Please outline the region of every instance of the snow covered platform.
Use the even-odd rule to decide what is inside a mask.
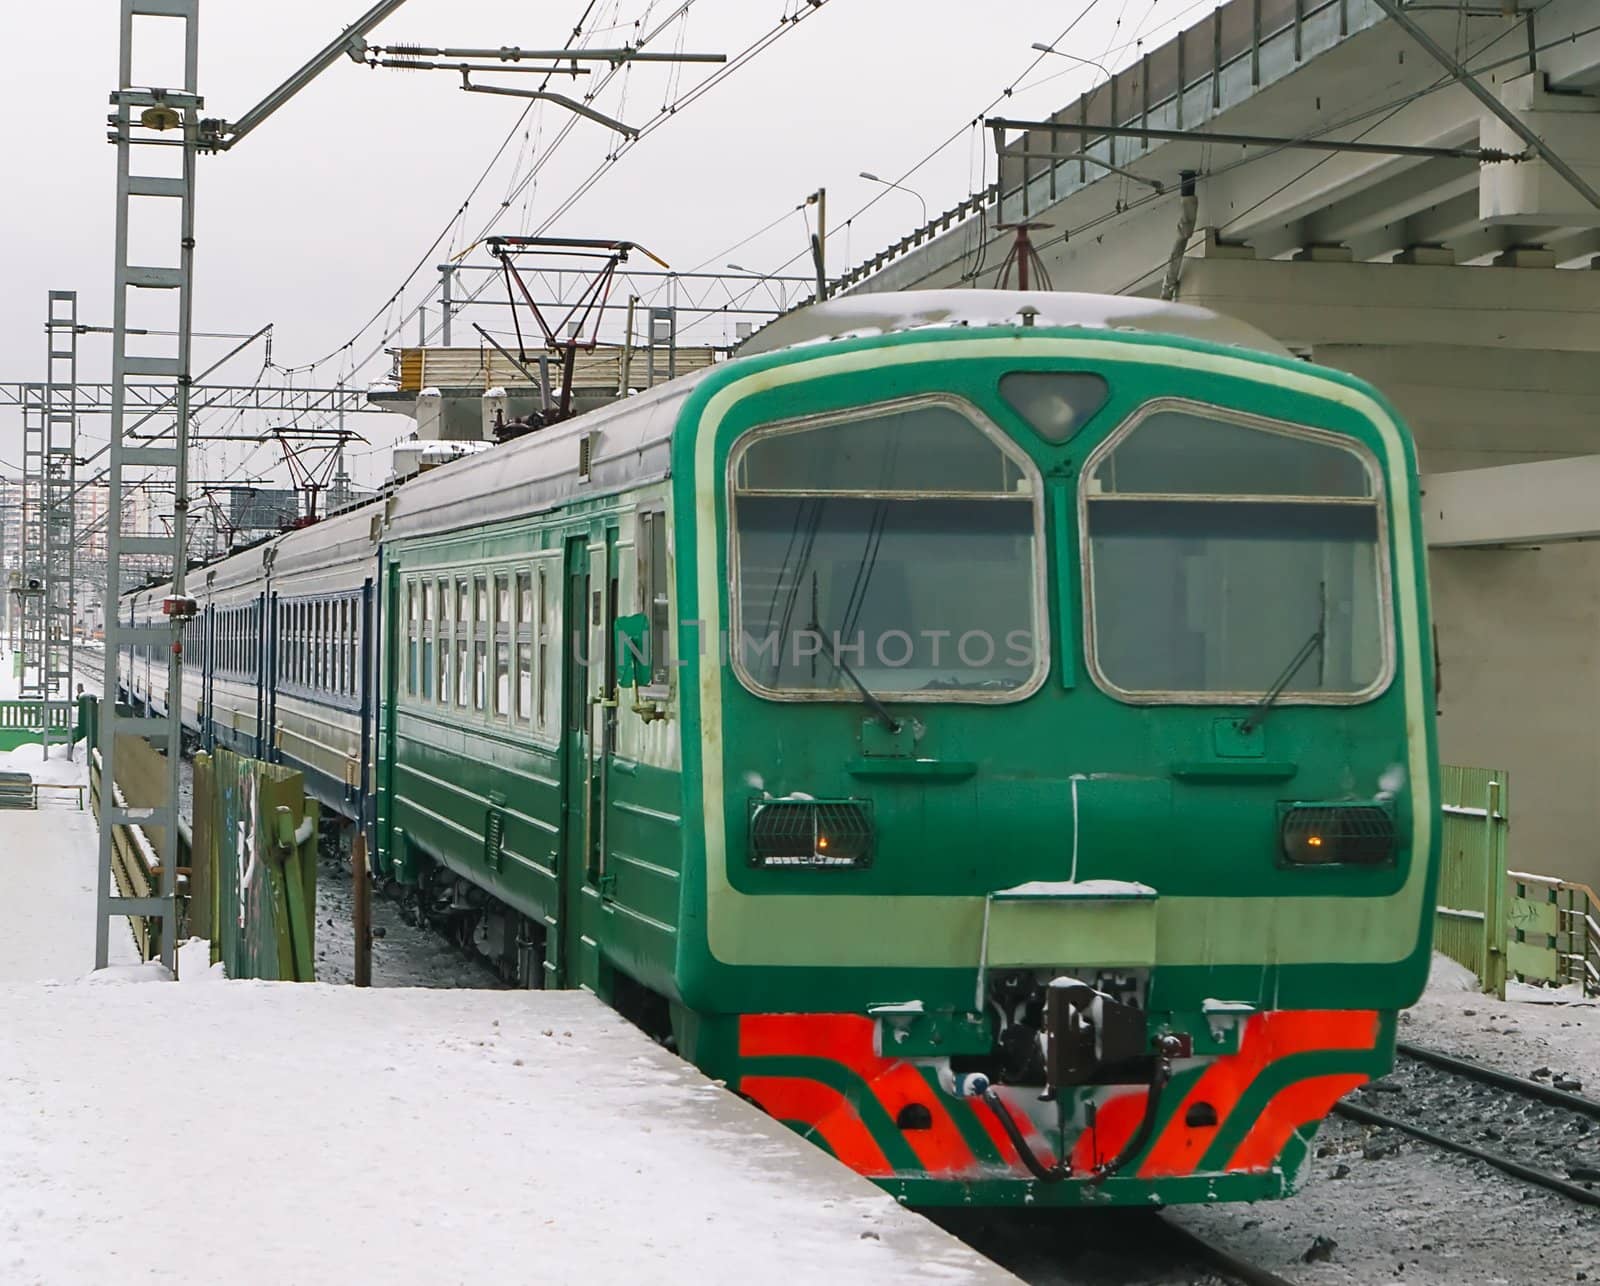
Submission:
[[[213,1280],[236,1282],[663,1282],[992,1283],[1016,1279],[655,1044],[586,993],[355,987],[227,981],[208,969],[205,943],[179,950],[179,984],[157,965],[138,965],[127,928],[112,924],[112,969],[85,977],[93,958],[97,847],[93,814],[54,802],[37,812],[0,812],[0,879],[14,910],[0,939],[0,1283]],[[39,765],[37,744],[15,753],[54,778],[75,772],[62,749]]]
[[[157,966],[133,966],[68,984],[0,984],[0,1280],[60,1283],[219,1276],[232,1281],[471,1281],[744,1283],[779,1280],[840,1283],[1013,1281],[1010,1276],[659,1047],[587,994],[394,990],[212,980],[173,985]]]

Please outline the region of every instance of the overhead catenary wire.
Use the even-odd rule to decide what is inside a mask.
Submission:
[[[784,20],[766,32],[642,126],[637,137],[620,145],[602,161],[564,202],[536,226],[535,234],[545,232],[645,137],[653,133],[679,114],[688,106],[745,65],[788,32],[826,6],[830,0],[808,0],[807,6],[797,16]],[[353,363],[353,369],[359,370],[380,353],[393,335],[403,332],[404,328],[434,294],[430,291],[423,301],[406,314],[393,329]],[[660,34],[673,19],[690,8],[695,0],[683,0],[671,16],[643,39],[649,40]],[[476,300],[492,283],[487,278],[456,303],[463,306]],[[502,213],[498,210],[479,235],[478,240],[487,235]],[[522,183],[533,181],[531,172]]]

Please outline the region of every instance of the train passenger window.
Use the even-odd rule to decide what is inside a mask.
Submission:
[[[455,703],[462,708],[470,708],[472,703],[471,639],[472,624],[471,585],[467,579],[457,579],[456,584],[456,615],[454,620],[456,692]]]
[[[492,690],[494,694],[493,713],[498,716],[508,716],[511,706],[511,655],[513,622],[511,618],[512,603],[511,578],[507,573],[497,573],[495,579],[495,603]]]
[[[348,601],[349,625],[346,640],[348,691],[351,696],[359,696],[361,688],[361,676],[360,649],[363,643],[362,618],[359,601],[353,598]]]
[[[1089,458],[1082,477],[1090,668],[1101,685],[1126,698],[1225,704],[1253,703],[1278,686],[1285,702],[1330,703],[1364,700],[1383,688],[1392,666],[1383,508],[1377,461],[1354,439],[1209,407],[1169,401],[1149,405]]]
[[[428,580],[421,583],[418,597],[420,602],[419,639],[419,653],[418,692],[423,698],[431,700],[434,692],[432,672],[433,668],[433,599],[434,589],[432,581]]]
[[[473,656],[473,684],[472,703],[474,710],[485,711],[487,702],[489,643],[488,637],[490,604],[487,577],[480,575],[474,578],[473,588],[474,613],[472,634]]]
[[[740,681],[758,692],[786,698],[861,702],[861,687],[901,701],[1007,701],[1025,696],[1042,682],[1049,653],[1044,609],[1042,484],[1037,469],[1019,447],[972,406],[940,395],[755,429],[736,445],[730,463],[734,538],[733,606],[738,634],[729,646]]]
[[[418,669],[419,661],[418,615],[419,611],[417,587],[415,581],[407,581],[405,589],[405,608],[407,651],[407,667],[406,690],[408,695],[415,696],[417,692]]]
[[[532,577],[528,571],[517,571],[515,578],[515,600],[516,612],[513,635],[515,664],[515,701],[514,716],[524,722],[532,716],[532,655],[533,599]]]
[[[451,703],[453,689],[450,674],[450,660],[452,653],[451,631],[449,622],[452,591],[449,580],[441,579],[437,581],[437,605],[438,611],[436,636],[438,648],[437,684],[435,690],[437,703],[443,705]]]
[[[548,726],[547,716],[551,689],[555,681],[550,664],[550,622],[552,618],[550,581],[545,565],[538,568],[537,615],[535,636],[537,663],[536,676],[536,722],[542,729]]]
[[[1104,406],[1109,397],[1109,388],[1104,378],[1094,373],[1052,371],[1048,372],[1014,371],[1001,376],[999,388],[1002,398],[1041,436],[1053,443],[1067,443]]]
[[[639,514],[638,553],[638,579],[641,609],[647,618],[649,634],[649,666],[648,687],[666,687],[671,672],[670,643],[670,616],[666,521],[665,512],[655,511]]]

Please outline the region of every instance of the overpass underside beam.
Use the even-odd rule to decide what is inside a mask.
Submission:
[[[1426,475],[1422,479],[1424,520],[1427,542],[1433,548],[1527,546],[1600,539],[1600,454]]]
[[[1530,268],[1500,268],[1192,257],[1185,266],[1179,298],[1248,321],[1291,346],[1432,344],[1533,350],[1600,351],[1600,273]]]

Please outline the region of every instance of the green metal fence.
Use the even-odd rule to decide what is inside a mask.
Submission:
[[[1435,930],[1435,949],[1472,970],[1486,991],[1504,997],[1507,974],[1506,868],[1508,821],[1508,775],[1501,770],[1441,765],[1441,855]]]
[[[1509,874],[1513,893],[1510,914],[1510,938],[1507,947],[1509,969],[1519,977],[1561,985],[1577,985],[1585,994],[1600,995],[1600,900],[1592,889],[1580,883],[1514,870]]]
[[[205,888],[213,962],[222,961],[229,977],[292,981],[314,981],[315,887],[318,804],[306,798],[302,774],[220,749],[195,757],[194,796],[196,847],[195,884]]]
[[[72,701],[8,700],[0,702],[0,751],[11,751],[26,743],[41,741],[47,717],[53,742],[64,742],[70,733],[76,739],[84,734],[81,705]]]

